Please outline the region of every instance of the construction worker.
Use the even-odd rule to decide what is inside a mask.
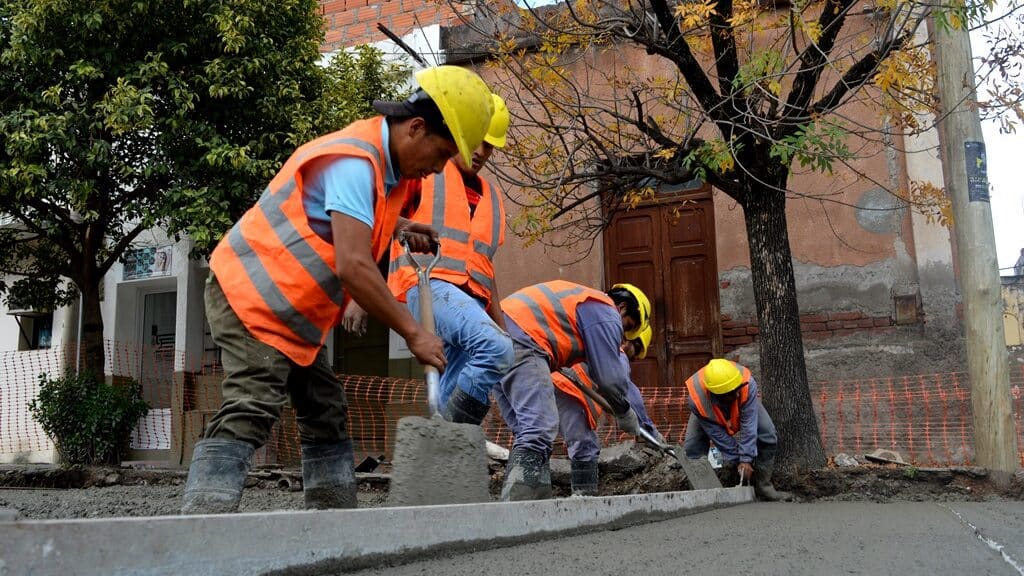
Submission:
[[[580,390],[580,386],[596,389],[584,361],[552,373],[559,416],[559,429],[566,443],[571,469],[571,487],[573,495],[586,496],[598,495],[598,459],[601,447],[596,431],[602,408]],[[663,438],[648,415],[641,393],[630,379],[627,390],[627,401],[636,413],[640,425],[663,443]],[[628,360],[642,359],[646,356],[653,330],[649,325],[636,340],[623,342],[622,349]]]
[[[487,136],[473,153],[471,164],[457,157],[448,163],[441,174],[428,176],[414,191],[420,197],[411,206],[410,221],[432,225],[439,232],[441,257],[429,275],[436,332],[443,340],[447,366],[440,379],[440,403],[444,417],[449,421],[479,425],[489,411],[491,390],[511,366],[513,358],[512,342],[506,331],[499,304],[500,300],[493,264],[494,253],[504,241],[505,216],[502,193],[478,175],[495,148],[504,148],[510,116],[504,100],[493,94],[494,110]],[[399,301],[406,302],[413,315],[419,317],[419,292],[416,271],[408,261],[400,244],[396,241],[392,246],[388,286]],[[351,307],[344,321],[345,328],[360,334],[365,328],[365,314],[357,307]]]
[[[487,132],[494,105],[488,88],[476,74],[455,66],[439,66],[416,73],[419,89],[403,102],[373,102],[380,116],[360,121],[297,148],[257,202],[226,235],[212,253],[206,292],[206,312],[214,342],[220,347],[224,371],[223,402],[195,449],[184,494],[183,513],[219,513],[236,511],[252,454],[265,443],[289,395],[294,406],[301,444],[305,503],[308,508],[332,508],[357,506],[352,447],[346,428],[348,407],[343,388],[333,373],[322,345],[351,298],[404,337],[418,361],[444,369],[443,342],[423,329],[390,292],[375,263],[387,250],[397,229],[411,232],[416,249],[428,250],[435,232],[425,225],[398,221],[409,183],[440,170],[458,153],[467,163]]]
[[[792,494],[775,489],[771,482],[777,445],[777,434],[773,422],[757,396],[757,384],[748,368],[725,359],[713,359],[686,381],[690,414],[684,442],[684,450],[688,458],[697,459],[708,456],[709,440],[721,453],[725,468],[736,468],[741,479],[751,480],[758,496],[768,501],[791,500]]]
[[[574,283],[558,280],[526,287],[505,298],[501,304],[515,353],[513,366],[495,389],[495,398],[504,419],[515,437],[507,466],[501,499],[506,501],[549,498],[551,494],[549,458],[559,425],[559,414],[551,373],[586,360],[589,373],[599,392],[607,401],[620,428],[637,436],[639,427],[638,416],[627,400],[627,390],[630,379],[628,361],[620,349],[623,338],[634,340],[649,326],[651,306],[647,296],[632,284],[617,284],[606,293]]]

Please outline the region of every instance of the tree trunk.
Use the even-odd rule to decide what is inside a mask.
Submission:
[[[105,354],[103,336],[103,321],[99,293],[99,284],[103,277],[98,274],[90,274],[86,273],[83,282],[79,287],[81,291],[81,341],[79,351],[79,370],[91,370],[96,376],[102,379],[104,375]]]
[[[779,439],[778,468],[790,471],[806,470],[823,467],[826,461],[808,383],[802,339],[796,288],[785,210],[785,195],[779,191],[755,188],[747,194],[743,205],[750,252],[752,281],[760,332],[760,380],[763,401],[777,428]],[[783,182],[778,188],[786,188]]]

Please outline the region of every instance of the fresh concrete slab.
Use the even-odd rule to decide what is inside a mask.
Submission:
[[[440,551],[473,550],[548,539],[558,536],[635,525],[753,501],[753,491],[748,487],[739,488],[507,503],[493,503],[352,510],[261,513],[209,516],[23,521],[0,523],[0,576],[29,574],[124,575],[157,576],[187,574],[195,576],[264,574],[270,572],[285,574],[321,574],[340,569],[349,570],[387,560],[404,561]]]
[[[712,575],[735,576],[783,575],[787,576],[880,575],[911,576],[957,575],[1023,576],[1020,533],[1024,525],[1024,502],[961,503],[899,502],[880,504],[864,502],[820,502],[812,503],[760,503],[713,510],[696,515],[612,531],[534,542],[529,544],[462,554],[448,554],[399,566],[384,565],[345,576],[593,576],[597,575],[648,576]],[[973,529],[963,524],[953,510],[971,521],[993,544],[980,540]],[[340,571],[323,571],[318,576],[336,576]]]

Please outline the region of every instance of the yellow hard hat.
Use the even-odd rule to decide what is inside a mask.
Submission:
[[[742,384],[742,377],[740,369],[731,361],[724,359],[713,359],[705,366],[703,380],[705,387],[713,394],[725,394],[734,390]]]
[[[494,112],[491,118],[487,134],[484,138],[484,141],[497,148],[503,148],[506,144],[506,138],[507,130],[510,124],[510,114],[504,100],[496,94],[492,93],[492,97],[494,106]]]
[[[472,165],[472,154],[483,140],[488,131],[494,110],[494,103],[491,92],[484,82],[476,73],[461,67],[449,65],[443,65],[421,70],[415,74],[416,81],[435,103],[452,135],[466,166]]]
[[[646,357],[650,343],[652,339],[653,333],[652,327],[649,324],[647,327],[641,330],[638,338],[632,341],[640,340],[641,348],[636,353],[636,359],[643,359]]]
[[[651,310],[651,305],[649,300],[642,290],[632,284],[626,283],[613,284],[612,290],[620,289],[625,290],[632,295],[638,304],[639,318],[639,325],[624,335],[629,340],[633,340],[640,337],[640,332],[649,327]]]

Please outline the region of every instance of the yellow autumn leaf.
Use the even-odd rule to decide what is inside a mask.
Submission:
[[[822,31],[820,23],[816,21],[806,22],[808,21],[802,21],[802,27],[805,33],[813,43],[817,44],[820,38]]]
[[[654,157],[665,160],[670,160],[674,155],[676,151],[676,147],[669,147],[667,148],[663,148],[653,154]]]

